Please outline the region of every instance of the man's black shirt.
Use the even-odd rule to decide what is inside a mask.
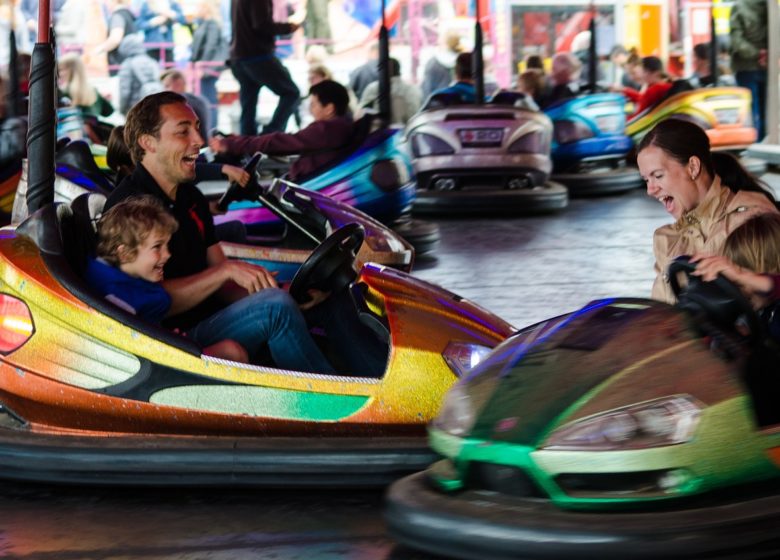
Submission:
[[[168,197],[145,168],[139,164],[133,173],[124,179],[120,185],[108,196],[104,211],[130,196],[151,195],[160,200],[179,224],[177,231],[173,233],[168,246],[171,256],[164,269],[165,278],[172,279],[199,273],[208,267],[207,249],[218,242],[215,235],[213,219],[210,213],[207,200],[193,184],[181,184],[177,189],[175,202]]]
[[[104,212],[123,200],[132,196],[151,195],[159,199],[178,222],[178,229],[174,232],[168,245],[171,256],[164,268],[164,276],[168,279],[184,277],[198,273],[208,268],[207,249],[217,243],[213,221],[206,198],[192,183],[178,185],[175,202],[168,197],[145,168],[139,164],[133,173],[124,179],[120,185],[110,194],[104,208]],[[182,328],[186,329],[212,314],[223,306],[212,296],[193,309],[164,322],[165,326]]]

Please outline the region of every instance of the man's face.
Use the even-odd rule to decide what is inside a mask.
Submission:
[[[164,189],[169,189],[183,183],[193,181],[195,177],[195,162],[204,141],[198,130],[199,122],[196,115],[190,106],[185,103],[164,104],[160,109],[160,114],[162,122],[158,137],[150,135],[144,135],[140,140],[145,152],[142,162],[146,168]]]
[[[162,83],[164,89],[178,93],[184,93],[186,90],[186,83],[184,79],[180,77],[176,76],[168,76]]]

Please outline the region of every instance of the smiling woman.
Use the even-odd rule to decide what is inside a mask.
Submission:
[[[676,221],[657,229],[654,234],[655,269],[657,276],[653,286],[652,298],[673,303],[675,299],[670,287],[666,271],[669,263],[678,256],[704,251],[710,254],[720,254],[728,234],[752,216],[769,212],[778,212],[775,200],[766,187],[746,171],[735,158],[725,153],[712,153],[706,132],[695,124],[677,119],[668,119],[661,122],[644,137],[638,148],[637,162],[643,179],[646,183],[648,195],[660,201]]]

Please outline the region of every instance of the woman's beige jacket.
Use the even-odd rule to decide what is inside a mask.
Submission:
[[[652,290],[652,298],[670,303],[675,301],[666,272],[669,263],[675,258],[682,255],[691,255],[697,252],[703,252],[714,255],[721,254],[727,237],[731,232],[751,217],[768,212],[779,212],[774,204],[762,193],[750,191],[739,191],[735,193],[721,183],[720,178],[716,176],[703,201],[694,209],[684,214],[677,222],[660,227],[654,233],[653,248],[656,261],[655,265],[656,277]]]

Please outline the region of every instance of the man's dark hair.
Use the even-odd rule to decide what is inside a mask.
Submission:
[[[187,104],[186,98],[176,92],[164,91],[146,96],[133,106],[127,114],[124,132],[124,140],[129,149],[133,164],[138,165],[141,161],[145,153],[138,142],[141,136],[148,134],[158,138],[160,129],[162,125],[162,118],[160,112],[161,106],[180,103]]]
[[[465,52],[460,54],[456,57],[455,66],[455,76],[456,80],[466,80],[472,78],[472,52]]]
[[[341,116],[346,115],[349,105],[349,95],[346,88],[339,83],[333,80],[324,80],[312,86],[309,91],[309,95],[316,96],[321,105],[325,106],[329,104],[334,104],[336,115]]]

